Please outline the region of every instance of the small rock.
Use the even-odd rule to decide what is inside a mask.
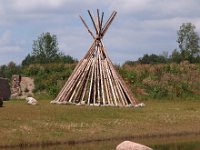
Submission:
[[[121,143],[116,147],[116,150],[154,150],[150,148],[144,145],[143,145],[129,141],[125,141]]]
[[[49,103],[51,104],[55,104],[58,103],[54,100],[53,100]]]
[[[140,107],[145,107],[145,104],[144,103],[140,103],[138,104],[137,104],[133,107],[137,107],[135,108]]]
[[[27,97],[26,100],[27,103],[31,105],[37,105],[38,103],[38,101],[32,97]]]

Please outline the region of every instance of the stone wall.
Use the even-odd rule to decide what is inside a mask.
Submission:
[[[34,80],[32,78],[28,77],[21,77],[21,82],[20,85],[22,94],[21,92],[21,94],[26,97],[27,96],[33,96],[33,92],[31,91],[33,91],[35,87],[34,84]]]
[[[11,91],[12,95],[10,95],[14,98],[22,98],[22,99],[28,96],[33,96],[33,93],[32,92],[34,88],[34,80],[32,78],[26,77],[22,77],[19,75],[13,75],[12,78],[12,84]]]
[[[13,75],[12,78],[12,82],[11,93],[12,95],[10,96],[14,97],[21,96],[21,85],[20,87],[21,80],[21,76],[19,75]]]

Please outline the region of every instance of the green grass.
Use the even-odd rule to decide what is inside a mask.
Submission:
[[[120,137],[134,137],[139,138],[152,137],[156,137],[172,135],[177,136],[191,134],[200,134],[200,101],[189,100],[175,101],[161,101],[151,100],[145,102],[146,107],[140,108],[129,108],[107,107],[91,107],[85,106],[63,105],[57,105],[49,104],[49,101],[45,100],[41,100],[37,106],[31,106],[26,104],[25,101],[19,100],[12,100],[4,103],[4,107],[0,108],[0,146],[31,143],[44,143],[48,141],[80,141],[95,139],[103,139],[107,138],[120,139]]]

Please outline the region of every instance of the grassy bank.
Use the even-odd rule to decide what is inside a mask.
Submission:
[[[160,101],[150,100],[145,102],[147,106],[143,108],[139,108],[135,109],[131,108],[96,107],[79,106],[69,105],[55,105],[49,104],[49,101],[45,100],[41,100],[37,106],[32,106],[28,105],[23,101],[12,100],[4,103],[4,107],[0,109],[0,146],[7,145],[33,143],[44,143],[50,141],[56,142],[57,141],[81,141],[95,139],[113,139],[122,137],[135,137],[141,139],[147,137],[159,137],[172,135],[183,136],[189,134],[191,135],[196,134],[200,134],[200,102],[192,100]]]
[[[117,68],[125,81],[127,81],[132,89],[133,93],[138,96],[144,98],[149,99],[162,99],[167,97],[169,99],[175,99],[179,98],[180,99],[184,99],[188,97],[192,97],[198,99],[199,96],[200,98],[200,65],[198,64],[191,64],[188,62],[182,62],[179,64],[172,63],[166,64],[136,64],[130,65],[126,64],[121,67]]]
[[[119,73],[129,86],[131,89],[134,95],[140,99],[162,99],[167,97],[168,99],[187,98],[193,98],[198,99],[200,96],[200,64],[192,64],[188,62],[182,62],[179,64],[174,63],[158,64],[125,64],[121,66],[115,66]],[[55,63],[50,64],[33,64],[25,67],[21,67],[19,72],[22,76],[26,76],[30,77],[34,79],[35,87],[34,91],[36,94],[45,93],[50,96],[55,97],[61,89],[64,84],[73,71],[77,63],[71,64]],[[6,76],[10,78],[13,73],[17,73],[16,71],[8,73],[10,74]]]

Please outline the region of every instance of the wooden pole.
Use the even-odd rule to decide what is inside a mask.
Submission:
[[[83,92],[81,99],[81,103],[84,103],[82,102],[87,100],[83,98],[85,98],[85,95],[87,91],[89,81],[92,71],[91,67],[93,66],[89,65],[88,70],[88,76],[87,74],[85,81],[86,79],[86,82]],[[90,59],[90,64],[92,64],[92,62]]]
[[[104,36],[107,30],[111,24],[117,13],[115,10],[111,15],[110,17],[104,26],[102,30],[102,36]]]
[[[98,31],[93,17],[89,10],[88,9],[88,13],[91,19],[96,32],[97,35],[98,33]]]
[[[98,26],[98,36],[101,32],[101,25],[100,20],[99,9],[97,9],[97,14]]]
[[[89,28],[85,21],[84,20],[81,16],[79,16],[84,25],[90,34],[93,38],[94,40],[95,38],[95,37],[92,32]]]
[[[90,81],[90,86],[89,90],[88,101],[87,100],[88,106],[90,104],[91,96],[92,93],[90,92],[92,92],[93,84],[94,70],[94,65],[95,61],[93,57],[92,59],[92,73]]]

